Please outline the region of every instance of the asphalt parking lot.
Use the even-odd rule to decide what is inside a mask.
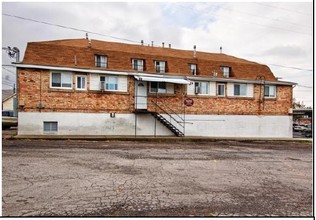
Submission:
[[[312,146],[310,142],[268,141],[240,141],[168,142],[95,141],[11,140],[3,139],[2,157],[3,167],[3,182],[2,215],[7,216],[312,216]]]

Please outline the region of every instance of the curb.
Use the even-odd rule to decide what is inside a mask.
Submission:
[[[152,137],[144,136],[100,136],[90,135],[86,136],[78,135],[72,136],[64,135],[60,136],[48,135],[17,135],[7,139],[16,140],[21,140],[25,139],[34,140],[72,140],[95,141],[136,141],[159,142],[203,142],[232,141],[247,142],[266,141],[273,142],[277,141],[286,142],[312,142],[313,140],[312,138],[308,139],[302,138],[264,138],[256,137],[258,138],[246,137],[187,137],[179,137],[161,136],[157,137],[151,136]]]

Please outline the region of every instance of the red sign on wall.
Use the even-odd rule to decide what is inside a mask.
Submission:
[[[187,106],[191,106],[195,103],[194,102],[192,99],[188,98],[184,100],[184,104]]]

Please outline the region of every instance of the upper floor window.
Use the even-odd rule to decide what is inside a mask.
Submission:
[[[101,90],[106,90],[113,91],[118,90],[118,77],[116,76],[101,76],[100,78],[101,86]]]
[[[209,83],[210,82],[195,82],[194,86],[195,88],[195,94],[203,94],[205,95],[210,94]]]
[[[166,82],[150,82],[150,92],[153,93],[167,93]]]
[[[230,67],[224,66],[222,66],[221,69],[222,72],[224,77],[228,78],[230,75]]]
[[[190,71],[192,75],[196,75],[197,73],[197,64],[189,64],[190,67]]]
[[[155,69],[157,73],[165,73],[166,71],[166,61],[155,61]]]
[[[56,88],[72,88],[72,73],[53,72],[52,72],[51,75],[51,87]]]
[[[98,67],[107,68],[107,57],[103,55],[95,55],[95,66]]]
[[[276,86],[272,85],[268,85],[270,86],[264,86],[264,97],[266,97],[275,98],[276,96]]]
[[[234,96],[246,96],[247,94],[247,84],[239,84],[235,83],[234,86]]]
[[[144,70],[144,60],[140,59],[132,59],[132,66],[133,70],[142,71]]]
[[[87,85],[86,75],[77,75],[76,78],[76,89],[79,90],[86,90],[86,83]]]

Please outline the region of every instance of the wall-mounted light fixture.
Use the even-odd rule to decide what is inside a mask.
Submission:
[[[115,118],[115,113],[110,113],[110,117],[113,118]]]

